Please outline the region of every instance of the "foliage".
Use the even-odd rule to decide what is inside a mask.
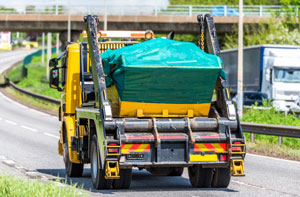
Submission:
[[[38,197],[49,196],[83,196],[87,196],[81,192],[78,192],[80,191],[75,189],[76,185],[69,187],[64,187],[57,185],[61,183],[51,182],[46,182],[46,183],[24,179],[19,178],[6,175],[2,176],[4,175],[0,176],[0,196],[7,197],[11,196],[18,197],[29,197],[34,196]]]
[[[28,73],[27,77],[22,79],[21,75],[22,71],[22,65],[20,65],[11,70],[8,74],[9,79],[17,83],[18,86],[27,90],[40,94],[56,98],[60,98],[60,94],[61,93],[56,90],[49,87],[49,82],[46,77],[46,66],[41,66],[41,57],[34,57],[31,64],[27,66],[28,70]]]
[[[245,31],[243,40],[244,42],[244,46],[248,46],[264,44],[273,44],[296,45],[300,45],[300,33],[299,28],[295,28],[292,24],[294,23],[286,21],[278,21],[275,19],[271,19],[266,25],[261,23],[260,23],[256,29],[248,25],[244,25],[244,31]],[[224,45],[221,49],[228,49],[237,48],[238,44],[237,24],[234,28],[234,34],[226,34],[224,40]]]
[[[251,122],[267,124],[285,125],[292,126],[300,126],[300,119],[294,114],[289,114],[285,115],[285,113],[279,111],[274,108],[266,109],[257,109],[255,105],[254,105],[249,109],[245,109],[243,114],[242,121],[247,122]],[[255,140],[266,142],[268,142],[272,144],[276,144],[278,141],[278,137],[274,136],[260,135],[255,135]],[[285,137],[283,141],[283,144],[289,147],[295,147],[300,148],[300,139],[295,138],[291,138]],[[272,105],[265,100],[263,103],[264,108],[265,107],[269,107]]]
[[[170,0],[170,4],[175,5],[197,5],[238,5],[239,1],[240,0]],[[282,0],[244,0],[244,5],[280,5],[280,4]],[[296,0],[289,0],[291,1],[298,1]]]

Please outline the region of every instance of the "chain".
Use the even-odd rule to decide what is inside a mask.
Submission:
[[[201,41],[201,50],[204,51],[204,33],[202,30],[201,35],[201,39],[200,37]],[[200,40],[199,41],[200,43]]]

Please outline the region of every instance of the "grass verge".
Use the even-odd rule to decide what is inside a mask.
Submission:
[[[6,87],[1,89],[3,90],[2,92],[7,96],[19,102],[32,108],[42,111],[46,113],[49,113],[56,116],[58,115],[58,110],[59,106],[55,104],[50,103],[41,101],[42,100],[37,99],[21,93],[17,91],[10,87]]]
[[[273,136],[261,135],[255,135],[255,142],[251,142],[250,139],[250,134],[248,133],[244,133],[246,140],[247,148],[247,152],[257,154],[263,155],[280,158],[294,160],[300,161],[300,150],[298,147],[290,146],[283,144],[280,147],[277,143],[278,137]],[[276,142],[272,141],[276,138]],[[284,138],[284,142],[288,139]]]
[[[0,196],[4,196],[25,197],[37,196],[35,197],[54,196],[71,196],[69,197],[78,196],[87,196],[87,194],[85,194],[76,189],[76,185],[70,186],[61,186],[55,182],[42,182],[35,180],[22,179],[20,178],[14,177],[7,175],[3,175],[1,176],[0,177]]]
[[[41,57],[33,57],[32,63],[27,67],[28,71],[28,74],[26,78],[22,78],[22,64],[20,64],[13,68],[8,74],[8,78],[15,83],[20,87],[32,92],[39,94],[44,95],[51,97],[60,99],[60,97],[61,93],[56,90],[49,87],[49,82],[47,78],[46,77],[46,66],[41,66]]]
[[[248,148],[247,150],[254,153],[283,158],[286,158],[296,160],[300,160],[300,139],[298,138],[283,137],[283,144],[280,146],[277,145],[278,141],[278,136],[261,135],[255,134],[255,143],[250,142],[250,134],[245,132],[246,141],[247,139]],[[285,113],[278,111],[274,108],[266,110],[258,109],[253,106],[249,109],[245,109],[243,116],[242,121],[247,122],[251,122],[267,124],[283,125],[292,126],[300,126],[300,121],[299,117],[294,114],[289,114],[285,115]],[[263,107],[268,107],[272,105],[265,100]]]

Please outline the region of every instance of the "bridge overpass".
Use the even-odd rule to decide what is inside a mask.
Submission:
[[[180,16],[171,15],[167,16],[108,16],[108,30],[143,30],[150,29],[157,33],[168,33],[173,30],[177,33],[185,33],[194,34],[199,32],[199,28],[197,24],[197,20],[196,16]],[[59,32],[61,35],[61,41],[65,41],[66,39],[68,19],[69,15],[30,14],[0,14],[0,31],[9,31],[14,32],[18,31],[23,32]],[[238,23],[238,17],[228,17],[225,16],[221,17],[214,17],[216,27],[218,34],[222,34],[233,31],[233,25]],[[79,34],[85,28],[83,20],[84,15],[72,15],[70,17],[72,34],[74,40],[78,40],[76,38]],[[267,22],[270,17],[264,17],[251,16],[247,17],[244,17],[244,24],[256,24],[260,22]],[[103,22],[103,16],[99,16],[99,20]],[[103,23],[100,23],[100,28],[103,28]]]
[[[197,21],[196,16],[181,16],[172,15],[168,16],[108,16],[108,30],[141,30],[150,29],[158,33],[167,33],[173,30],[179,33],[198,33],[199,29],[197,25]],[[34,14],[0,14],[0,31],[5,31],[40,32],[62,32],[67,30],[68,15],[56,15]],[[218,33],[232,32],[232,26],[238,22],[238,17],[214,17],[214,19]],[[85,27],[83,21],[83,15],[74,15],[70,16],[71,22],[71,29],[74,31],[82,31]],[[251,17],[244,17],[244,24],[250,24],[269,21],[269,17],[260,17],[255,16]],[[99,16],[99,20],[103,22],[103,16]],[[103,27],[101,23],[99,28]]]

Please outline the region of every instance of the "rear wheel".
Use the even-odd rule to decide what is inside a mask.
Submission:
[[[91,158],[91,177],[93,185],[95,189],[110,189],[112,185],[112,180],[110,179],[105,179],[105,170],[101,169],[100,166],[100,153],[98,145],[97,137],[95,134],[92,139],[91,150],[91,154],[90,152]]]
[[[188,169],[189,179],[192,186],[196,188],[207,188],[211,186],[213,175],[213,169],[211,168],[204,168],[200,165],[195,165],[188,167]]]
[[[74,163],[70,161],[69,153],[68,142],[69,141],[65,140],[64,145],[63,157],[65,165],[66,172],[67,176],[72,177],[80,177],[82,176],[84,164],[80,164]]]
[[[227,188],[230,182],[231,177],[230,168],[216,168],[213,178],[212,183],[212,187]]]
[[[131,183],[132,179],[132,169],[120,169],[119,176],[120,174],[120,178],[118,179],[114,179],[113,182],[113,188],[116,189],[126,189],[130,188]]]

